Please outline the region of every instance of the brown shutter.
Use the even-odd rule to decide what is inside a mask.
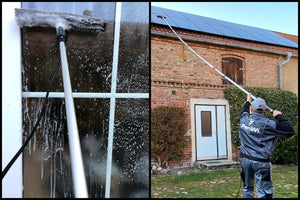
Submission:
[[[222,59],[222,71],[224,74],[235,82],[241,85],[243,84],[243,61],[239,59],[232,57],[227,57]],[[229,80],[228,82],[226,79],[223,79],[223,84],[229,84]]]

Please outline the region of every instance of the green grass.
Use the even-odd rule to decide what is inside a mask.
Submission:
[[[240,185],[240,169],[230,169],[208,170],[201,169],[196,172],[190,172],[180,175],[176,174],[161,176],[163,175],[152,175],[151,180],[151,198],[236,198]],[[274,198],[298,198],[298,166],[283,166],[273,165],[273,178]],[[239,198],[242,197],[240,189]],[[256,198],[256,191],[255,196]]]

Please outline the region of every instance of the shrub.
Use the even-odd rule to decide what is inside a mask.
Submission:
[[[297,95],[291,92],[276,89],[264,88],[253,88],[249,87],[245,89],[255,96],[263,98],[266,102],[268,106],[274,109],[281,111],[286,119],[294,126],[298,126],[298,110]],[[239,89],[235,87],[227,87],[225,90],[225,97],[229,102],[230,107],[231,129],[232,137],[232,141],[235,146],[240,146],[239,131],[239,121],[241,112],[243,106],[246,101],[246,94]],[[296,151],[296,155],[292,156],[292,154],[295,154],[295,146],[290,145],[293,144],[298,143],[298,135],[289,138],[283,139],[277,139],[275,151],[273,155],[273,162],[280,162],[280,160],[285,163],[295,162],[292,159],[297,159],[298,155],[298,150]],[[266,111],[264,116],[270,119],[274,119],[271,112]]]
[[[180,160],[183,156],[185,146],[186,148],[185,134],[187,130],[187,116],[185,108],[166,106],[161,106],[152,109],[151,114],[151,159],[158,160],[160,165],[167,165],[167,161],[175,161]]]
[[[289,138],[278,138],[276,141],[275,149],[272,158],[272,162],[278,164],[284,164],[291,163],[298,164],[298,126],[297,126],[295,127],[294,127],[296,134],[293,136]]]

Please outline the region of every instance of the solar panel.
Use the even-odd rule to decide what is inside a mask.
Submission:
[[[221,33],[213,27],[210,25],[206,23],[202,22],[193,21],[192,23],[197,27],[197,31],[209,33],[216,34],[220,35]]]
[[[257,41],[263,42],[264,41],[260,39],[253,34],[253,33],[243,30],[240,29],[239,31],[242,36],[241,39],[243,39]]]
[[[154,6],[151,6],[151,23],[166,25],[163,19],[157,17],[157,15],[161,15],[166,16],[166,19],[171,26],[174,27],[190,30],[203,32],[213,34],[229,37],[267,43],[291,47],[298,48],[298,44],[283,37],[269,30],[264,29],[255,27],[238,24],[215,19],[192,14],[167,9]]]
[[[151,13],[151,22],[153,23],[160,24],[161,23],[161,19],[157,17],[157,14]]]
[[[214,27],[220,32],[221,32],[222,35],[225,35],[230,37],[241,38],[242,36],[237,33],[238,32],[231,30],[233,29],[228,29],[224,27],[216,25]]]
[[[151,6],[151,13],[158,14],[162,14],[163,11],[162,8],[153,6]]]
[[[184,19],[183,14],[184,13],[180,12],[178,14],[178,12],[173,10],[165,9],[164,11],[167,16],[171,17],[175,17],[181,19],[179,18]]]
[[[176,27],[187,29],[194,30],[198,28],[189,21],[189,20],[177,18],[175,17],[173,18],[172,18],[175,23],[176,23]]]
[[[199,19],[199,16],[188,13],[184,13],[183,16],[187,19],[193,22],[194,21],[202,21],[200,17]]]

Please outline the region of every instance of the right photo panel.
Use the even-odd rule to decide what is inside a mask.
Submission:
[[[151,198],[246,198],[253,197],[298,198],[298,32],[297,9],[292,9],[299,4],[295,2],[280,3],[242,2],[152,2],[150,23],[151,53],[151,159],[150,163],[151,179]],[[276,16],[275,11],[284,8],[289,9],[288,13],[279,13],[280,17],[288,19],[288,25],[275,20]],[[265,13],[272,8],[273,12]]]

